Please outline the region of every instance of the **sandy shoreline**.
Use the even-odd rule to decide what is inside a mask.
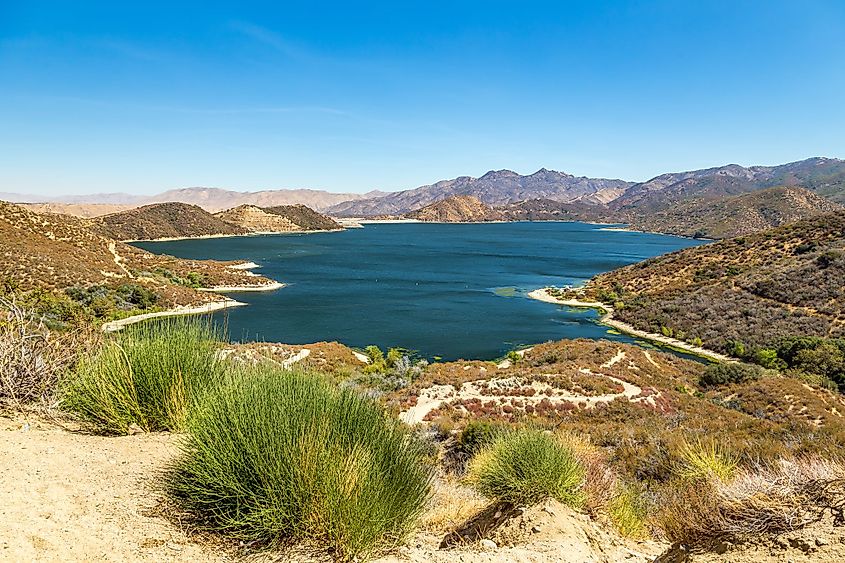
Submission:
[[[626,334],[650,341],[655,342],[686,352],[713,360],[724,362],[736,362],[736,359],[705,348],[694,346],[686,342],[676,339],[638,329],[631,325],[613,318],[613,308],[603,303],[597,302],[587,302],[575,300],[560,300],[549,294],[547,287],[528,292],[528,297],[544,302],[573,307],[601,309],[604,313],[598,322]]]
[[[180,306],[168,310],[131,316],[126,318],[108,322],[102,325],[103,332],[114,332],[120,330],[126,326],[150,319],[174,316],[201,314],[209,313],[234,307],[244,306],[247,304],[231,299],[220,300],[196,306]]]
[[[254,292],[273,291],[285,287],[286,284],[278,282],[273,282],[268,284],[237,286],[216,286],[208,288],[197,288],[198,291],[219,293],[238,292]]]
[[[237,234],[219,234],[176,237],[166,237],[151,239],[127,239],[119,241],[124,243],[147,242],[161,242],[191,240],[198,240],[224,238],[247,237],[277,235],[289,235],[312,234],[341,232],[347,229],[345,227],[337,229],[305,230],[287,231],[260,231]]]

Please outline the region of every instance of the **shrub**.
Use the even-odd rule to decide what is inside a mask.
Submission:
[[[19,302],[15,296],[0,297],[0,401],[7,402],[19,410],[25,404],[38,402],[43,406],[52,406],[55,389],[60,377],[76,359],[77,355],[83,348],[87,335],[85,331],[65,332],[50,331],[43,316],[38,314],[29,304]]]
[[[312,541],[329,547],[337,559],[348,560],[366,555],[380,547],[396,543],[406,535],[425,506],[429,496],[431,476],[422,445],[398,422],[387,418],[376,403],[349,389],[338,390],[319,377],[286,372],[262,364],[232,378],[210,394],[189,422],[189,433],[180,456],[165,475],[165,487],[181,508],[194,515],[200,527],[236,539],[276,546],[287,541]]]
[[[681,484],[667,488],[655,521],[670,542],[694,548],[706,547],[717,542],[734,542],[750,539],[758,540],[762,537],[796,530],[820,519],[831,511],[835,513],[845,500],[845,468],[839,463],[817,459],[781,460],[769,467],[755,467],[742,470],[732,480],[725,482],[713,479],[685,485]]]
[[[643,491],[639,487],[629,484],[621,484],[608,505],[608,517],[619,532],[624,536],[637,539],[645,538],[648,534],[647,517],[647,505],[643,497]]]
[[[110,433],[127,433],[133,424],[147,431],[182,430],[189,407],[206,391],[221,380],[223,367],[216,355],[218,336],[206,320],[180,318],[130,326],[106,341],[100,351],[89,359],[83,359],[64,383],[63,401],[66,407],[98,425],[104,431]]]
[[[468,454],[475,454],[488,446],[505,431],[508,426],[504,423],[499,423],[482,420],[472,420],[465,426],[458,439],[458,443],[463,451]]]
[[[709,365],[699,379],[699,385],[705,387],[709,387],[749,381],[758,379],[763,375],[764,371],[761,367],[755,365],[736,362],[726,362]]]
[[[737,460],[725,447],[714,441],[705,444],[699,440],[693,443],[686,442],[682,444],[679,454],[681,459],[676,465],[673,472],[679,477],[683,479],[693,480],[715,478],[723,481],[729,479],[735,472],[737,465]]]
[[[469,466],[469,481],[480,492],[486,496],[519,506],[532,505],[551,497],[563,503],[578,507],[584,502],[581,490],[584,479],[584,470],[578,462],[573,452],[552,435],[539,430],[523,429],[502,435],[472,459]]]

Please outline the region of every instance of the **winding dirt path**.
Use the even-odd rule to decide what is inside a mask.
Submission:
[[[410,425],[422,422],[429,413],[449,402],[476,399],[486,402],[493,401],[504,404],[516,399],[526,405],[535,405],[545,400],[555,404],[563,403],[580,404],[587,408],[593,408],[600,403],[607,403],[622,398],[635,402],[646,401],[652,404],[661,395],[642,396],[643,388],[616,377],[592,371],[587,368],[579,368],[581,374],[603,377],[622,387],[622,392],[591,396],[574,393],[553,386],[536,379],[532,381],[517,376],[507,377],[497,377],[486,380],[479,380],[463,383],[459,388],[449,384],[434,385],[422,391],[418,397],[416,404],[400,414],[400,419]],[[626,358],[623,350],[617,349],[616,354],[603,364],[601,368],[609,368]],[[529,396],[512,394],[515,389],[534,389],[534,394]],[[553,378],[561,374],[542,374],[542,377]],[[494,390],[502,391],[497,394]]]

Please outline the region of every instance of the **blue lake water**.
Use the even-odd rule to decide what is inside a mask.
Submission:
[[[383,347],[399,346],[419,351],[425,357],[493,359],[516,347],[563,338],[606,338],[627,342],[634,340],[596,323],[597,313],[535,301],[526,297],[528,291],[546,286],[579,285],[595,274],[700,243],[691,239],[643,233],[607,230],[595,224],[554,222],[482,224],[376,224],[335,233],[262,236],[138,243],[138,247],[157,253],[195,259],[247,260],[262,266],[256,272],[289,285],[275,292],[231,294],[234,298],[250,304],[224,313],[232,340],[256,340],[299,344],[332,339],[357,348],[373,344]]]

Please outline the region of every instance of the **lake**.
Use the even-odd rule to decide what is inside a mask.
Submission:
[[[690,239],[653,234],[612,230],[599,225],[565,222],[520,222],[481,224],[368,224],[364,228],[332,233],[256,236],[176,241],[133,243],[152,252],[186,258],[253,261],[262,267],[254,271],[289,285],[273,292],[231,294],[250,306],[231,309],[215,317],[226,322],[233,341],[256,340],[300,344],[333,339],[356,348],[374,344],[383,348],[398,346],[418,351],[423,357],[451,359],[494,359],[517,347],[564,338],[605,338],[627,342],[635,341],[596,323],[598,313],[539,302],[526,297],[527,292],[545,286],[579,285],[598,273],[701,243]]]

